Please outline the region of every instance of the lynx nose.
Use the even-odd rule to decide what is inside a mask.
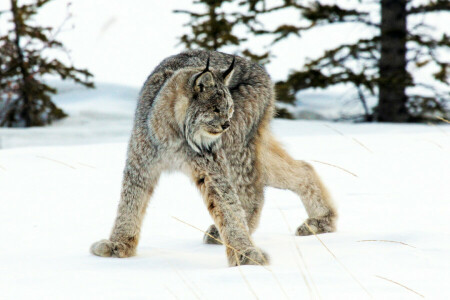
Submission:
[[[231,122],[227,121],[225,123],[221,125],[222,129],[225,130],[230,127],[230,123]]]

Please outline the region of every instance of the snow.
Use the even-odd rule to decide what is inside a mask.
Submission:
[[[72,83],[50,82],[51,86],[57,86],[58,94],[52,98],[58,106],[62,108],[70,117],[55,123],[49,127],[35,127],[24,129],[16,128],[0,129],[0,148],[5,148],[29,146],[88,144],[108,142],[127,142],[131,131],[134,112],[139,91],[137,88],[114,84],[96,83],[96,89],[92,89],[76,86]]]
[[[254,235],[255,243],[269,253],[272,262],[268,268],[256,266],[228,267],[223,246],[202,244],[203,233],[174,218],[205,230],[212,222],[195,187],[184,175],[177,173],[163,175],[153,196],[146,215],[137,256],[125,259],[102,258],[91,255],[88,250],[92,243],[109,235],[119,199],[122,172],[138,89],[102,83],[97,91],[58,84],[61,93],[56,100],[71,117],[47,128],[17,129],[0,129],[3,148],[0,152],[0,224],[2,239],[0,250],[0,299],[173,299],[254,299],[253,289],[259,299],[293,299],[318,298],[317,290],[322,299],[365,299],[371,297],[381,299],[410,299],[421,298],[417,294],[385,279],[393,280],[431,299],[448,299],[450,295],[447,285],[450,280],[449,194],[450,162],[450,125],[410,125],[337,123],[318,121],[296,121],[274,120],[273,132],[295,158],[307,160],[313,164],[329,188],[339,209],[340,216],[337,232],[318,236],[327,248],[314,236],[296,238],[293,233],[306,217],[300,199],[292,192],[268,188],[260,226]]]
[[[145,219],[137,256],[125,259],[101,258],[90,255],[88,249],[92,243],[109,235],[119,199],[122,173],[139,88],[152,69],[165,57],[181,51],[176,38],[187,31],[181,26],[187,20],[185,16],[172,14],[172,9],[192,9],[191,1],[183,6],[173,0],[161,2],[138,0],[125,7],[119,0],[79,0],[72,3],[73,18],[58,36],[69,50],[74,65],[94,72],[97,90],[90,90],[56,82],[59,93],[53,100],[71,116],[48,127],[23,129],[0,129],[0,299],[253,299],[303,299],[307,298],[336,299],[416,299],[421,298],[407,287],[430,299],[449,299],[450,265],[450,198],[450,125],[410,125],[334,123],[322,121],[296,121],[274,120],[273,132],[295,158],[307,160],[314,165],[333,195],[340,214],[337,233],[297,238],[292,234],[307,216],[298,197],[292,192],[268,188],[260,226],[254,235],[255,243],[269,253],[272,264],[267,268],[257,266],[227,267],[224,246],[202,245],[203,233],[175,218],[204,230],[212,223],[198,192],[184,175],[176,173],[163,175],[153,196]],[[274,80],[283,79],[289,70],[301,65],[306,56],[332,46],[341,37],[351,40],[360,28],[341,27],[338,33],[324,29],[282,42],[274,48],[276,56],[267,67]],[[355,98],[345,89],[315,93],[305,92],[300,100],[304,110],[318,111],[328,119],[340,114],[341,104]],[[43,25],[59,25],[65,17],[66,0],[50,2],[37,17]],[[448,28],[449,19],[442,14],[434,17],[439,28]],[[7,8],[8,2],[2,1],[0,10]],[[0,22],[0,28],[6,29],[4,17]]]

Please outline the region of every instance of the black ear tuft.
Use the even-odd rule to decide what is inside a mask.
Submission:
[[[209,71],[210,59],[210,55],[209,53],[207,60],[206,67],[203,72],[203,73]]]
[[[206,66],[206,68],[201,72],[195,76],[194,81],[194,86],[198,85],[197,84],[197,80],[205,74],[205,73],[211,71],[209,70],[210,60],[210,55],[208,55]]]
[[[230,82],[232,75],[234,72],[234,70],[236,58],[237,57],[233,56],[233,59],[229,68],[222,73],[222,77],[225,85],[228,86]]]
[[[235,56],[233,56],[233,59],[230,66],[229,67],[226,71],[224,71],[222,75],[225,80],[230,74],[233,70],[235,65]]]

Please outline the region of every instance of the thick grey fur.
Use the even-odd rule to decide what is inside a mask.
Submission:
[[[291,190],[298,194],[303,202],[309,217],[297,230],[296,235],[304,235],[334,231],[337,214],[330,196],[310,164],[292,159],[274,139],[269,130],[269,123],[273,116],[275,96],[272,82],[264,68],[241,57],[236,57],[232,66],[233,56],[219,52],[195,50],[169,57],[160,63],[147,79],[141,91],[135,117],[134,127],[129,143],[126,166],[124,171],[121,198],[114,226],[109,240],[102,240],[93,244],[90,252],[100,256],[128,257],[135,254],[142,222],[147,205],[161,172],[168,170],[179,170],[190,176],[199,189],[215,225],[210,226],[204,239],[205,243],[216,243],[218,238],[225,244],[229,266],[243,264],[268,264],[268,256],[253,244],[251,235],[257,226],[264,201],[264,186],[270,186]],[[209,57],[209,69],[204,68]]]

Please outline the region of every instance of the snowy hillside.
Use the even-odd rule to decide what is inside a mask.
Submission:
[[[109,235],[118,202],[127,141],[138,90],[111,85],[100,85],[99,90],[90,91],[60,87],[63,91],[57,101],[72,116],[48,128],[28,129],[0,129],[0,135],[4,149],[0,150],[0,224],[2,240],[0,251],[0,299],[253,299],[367,299],[418,299],[420,294],[430,299],[449,299],[450,292],[447,286],[450,281],[450,219],[448,215],[450,208],[450,126],[419,125],[341,124],[312,121],[275,121],[272,129],[294,157],[310,161],[318,170],[334,197],[340,212],[338,232],[319,236],[324,245],[315,237],[293,237],[294,230],[307,217],[300,201],[294,193],[269,188],[266,192],[266,201],[260,226],[254,236],[255,242],[270,254],[272,262],[268,269],[259,266],[227,267],[224,246],[202,245],[203,233],[179,221],[175,217],[205,231],[212,222],[195,187],[181,174],[165,174],[161,179],[147,212],[137,257],[125,259],[102,258],[93,256],[87,252],[91,243]],[[36,147],[46,144],[59,146]]]

